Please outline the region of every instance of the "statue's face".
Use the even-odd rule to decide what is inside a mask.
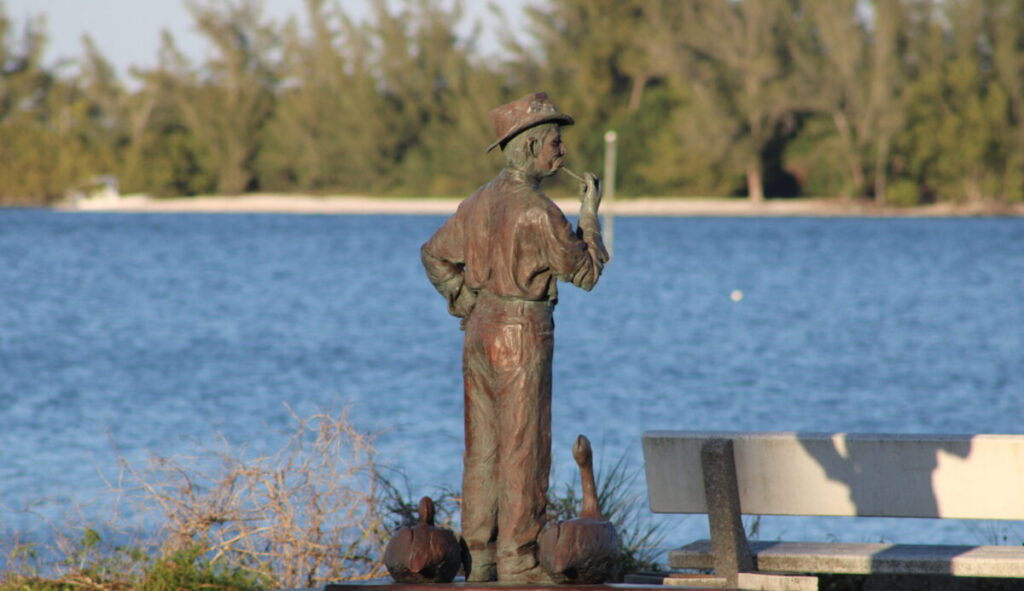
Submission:
[[[560,131],[557,127],[556,129],[546,135],[537,158],[536,164],[539,172],[544,176],[549,176],[554,174],[562,167],[565,157],[565,148],[562,142]]]

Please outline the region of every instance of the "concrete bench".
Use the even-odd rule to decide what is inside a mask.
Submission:
[[[1024,435],[863,435],[851,434],[651,431],[642,436],[650,507],[656,513],[708,513],[712,540],[699,541],[669,553],[670,568],[715,569],[714,583],[732,587],[771,588],[773,584],[755,573],[922,574],[973,577],[1024,577],[1024,546],[927,546],[883,544],[747,542],[739,515],[865,516],[1024,520]],[[816,589],[806,577],[795,576],[783,581],[783,588]]]

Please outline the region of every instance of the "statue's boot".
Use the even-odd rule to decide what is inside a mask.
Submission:
[[[481,548],[477,549],[464,547],[464,565],[467,570],[466,581],[479,583],[486,582],[493,582],[498,580],[498,574],[494,551],[492,547]]]
[[[556,584],[555,580],[542,568],[533,552],[528,554],[499,557],[498,564],[498,581],[502,583],[529,584]]]

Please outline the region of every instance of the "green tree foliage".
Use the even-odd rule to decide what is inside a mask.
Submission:
[[[59,192],[63,180],[52,172],[52,156],[59,147],[59,141],[52,129],[47,125],[46,97],[55,83],[53,74],[42,67],[41,58],[45,46],[44,21],[40,18],[30,19],[19,33],[17,24],[8,17],[0,2],[0,164],[0,203],[25,204],[54,198]]]
[[[372,21],[357,26],[336,6],[321,0],[307,0],[306,7],[310,31],[304,34],[293,22],[286,29],[285,69],[290,75],[279,94],[279,103],[269,126],[265,152],[260,162],[261,186],[286,190],[406,193],[421,195],[461,193],[487,179],[489,171],[480,166],[482,151],[491,141],[486,112],[508,98],[499,75],[474,59],[473,39],[460,39],[455,29],[461,18],[459,7],[447,10],[424,0],[407,3],[393,13],[385,2],[375,2]]]
[[[124,191],[164,195],[261,191],[365,194],[464,195],[491,177],[501,158],[481,154],[492,139],[488,110],[531,91],[546,90],[579,124],[565,135],[575,168],[600,170],[606,129],[616,129],[619,139],[618,194],[745,195],[756,201],[772,195],[831,195],[905,204],[932,201],[1003,203],[1024,201],[1024,0],[552,0],[527,6],[523,34],[499,31],[504,47],[497,55],[483,53],[479,28],[468,27],[459,1],[373,0],[369,16],[356,22],[340,0],[304,0],[305,18],[276,23],[263,17],[260,0],[186,0],[196,27],[211,49],[200,63],[190,62],[166,32],[154,65],[120,77],[87,37],[76,60],[42,64],[47,35],[41,17],[14,23],[0,4],[0,204],[44,204],[100,175],[117,175]]]
[[[216,51],[215,57],[207,61],[200,70],[186,75],[177,89],[176,97],[186,127],[204,149],[207,157],[201,161],[215,180],[214,191],[223,194],[236,194],[256,188],[251,164],[258,153],[263,127],[274,109],[274,95],[278,74],[273,52],[278,48],[277,28],[263,21],[260,3],[255,0],[219,0],[206,5],[190,2],[188,6],[201,34],[207,38]]]
[[[118,165],[118,147],[124,142],[125,93],[112,67],[99,52],[89,36],[82,39],[83,56],[79,64],[79,74],[73,78],[59,79],[46,96],[45,107],[50,128],[55,134],[57,141],[50,163],[56,179],[60,179],[65,186],[54,187],[55,192],[89,183],[92,176],[114,173]]]
[[[784,0],[766,0],[735,2],[727,0],[696,0],[684,5],[689,9],[684,18],[689,26],[686,30],[690,80],[697,90],[696,115],[720,121],[719,126],[727,130],[731,140],[728,154],[733,160],[732,167],[743,170],[746,176],[747,194],[755,202],[764,200],[765,162],[770,143],[790,124],[793,113],[801,108],[800,101],[805,95],[795,95],[792,62],[784,46],[792,7]]]
[[[666,187],[686,187],[685,193],[700,195],[727,195],[737,192],[743,185],[742,167],[735,169],[731,149],[734,143],[734,130],[731,122],[724,117],[711,116],[715,105],[710,89],[693,74],[699,67],[684,31],[693,24],[689,19],[691,8],[682,3],[666,2],[640,3],[643,13],[643,33],[637,37],[643,52],[633,62],[638,72],[631,92],[630,107],[637,119],[649,123],[644,130],[624,130],[619,135],[624,147],[631,141],[643,143],[644,150],[631,150],[621,159],[625,168],[620,175],[627,181],[631,175],[644,180],[643,191],[649,194],[680,192]],[[625,181],[622,188],[629,194],[631,187]],[[641,93],[638,89],[641,81],[648,90]]]
[[[920,197],[952,201],[980,201],[987,198],[1004,196],[1002,183],[1007,153],[1004,148],[1002,127],[1008,123],[1009,101],[994,72],[989,20],[992,15],[987,2],[972,0],[950,0],[944,3],[922,2],[914,6],[911,14],[909,54],[914,58],[914,70],[907,88],[906,125],[896,137],[899,152],[906,160],[905,175],[919,185]]]
[[[189,63],[176,46],[172,36],[164,31],[156,65],[153,69],[134,71],[141,87],[129,98],[128,114],[129,139],[121,154],[121,174],[124,189],[129,192],[144,192],[156,195],[188,195],[212,190],[216,182],[210,167],[203,164],[209,153],[198,137],[187,124],[182,108],[181,96],[185,91]]]
[[[510,98],[505,92],[499,75],[473,58],[475,39],[460,40],[454,28],[462,20],[459,6],[449,11],[437,8],[430,0],[418,0],[402,12],[391,17],[379,8],[376,33],[383,50],[380,63],[384,102],[395,107],[399,131],[397,160],[400,164],[401,188],[414,194],[445,195],[464,191],[487,181],[495,172],[482,164],[482,152],[493,140],[487,114],[490,109]]]
[[[1007,111],[998,132],[1001,148],[1005,155],[1002,171],[996,171],[1000,176],[1004,198],[1010,202],[1024,202],[1024,2],[989,2],[988,32],[991,36],[992,52],[992,65],[997,84],[1007,101]]]
[[[261,187],[272,190],[342,191],[347,193],[379,190],[392,171],[386,155],[389,136],[385,114],[380,108],[379,97],[369,59],[372,48],[370,38],[339,11],[322,0],[306,0],[306,17],[310,31],[305,35],[294,21],[287,24],[284,31],[284,77],[278,95],[277,106],[267,125],[265,140],[256,165]]]
[[[560,108],[571,114],[583,125],[565,137],[569,148],[575,152],[571,157],[584,162],[599,162],[603,148],[603,126],[586,124],[595,121],[611,121],[627,107],[634,77],[628,70],[641,48],[630,37],[643,26],[643,3],[631,0],[566,0],[547,4],[545,8],[527,8],[527,15],[532,39],[513,45],[520,79],[524,86],[546,89],[556,100]]]
[[[844,166],[849,180],[839,185],[839,191],[845,195],[862,193],[866,183],[864,162],[862,158],[876,112],[869,98],[870,88],[868,81],[868,30],[858,13],[859,2],[855,0],[806,0],[803,7],[804,11],[790,40],[791,54],[800,72],[799,80],[804,83],[800,93],[812,100],[807,111],[814,111],[831,120],[835,134],[818,136],[813,145],[829,141],[830,150]],[[825,165],[818,150],[814,149],[809,153],[819,158],[814,167]]]

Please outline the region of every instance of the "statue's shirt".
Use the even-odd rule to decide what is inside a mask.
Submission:
[[[598,232],[575,231],[562,212],[534,183],[507,169],[460,204],[457,211],[422,248],[422,260],[428,276],[434,285],[448,300],[450,313],[463,318],[471,311],[478,292],[485,291],[502,298],[555,302],[557,298],[556,279],[562,279],[589,291],[596,283],[608,258]]]

